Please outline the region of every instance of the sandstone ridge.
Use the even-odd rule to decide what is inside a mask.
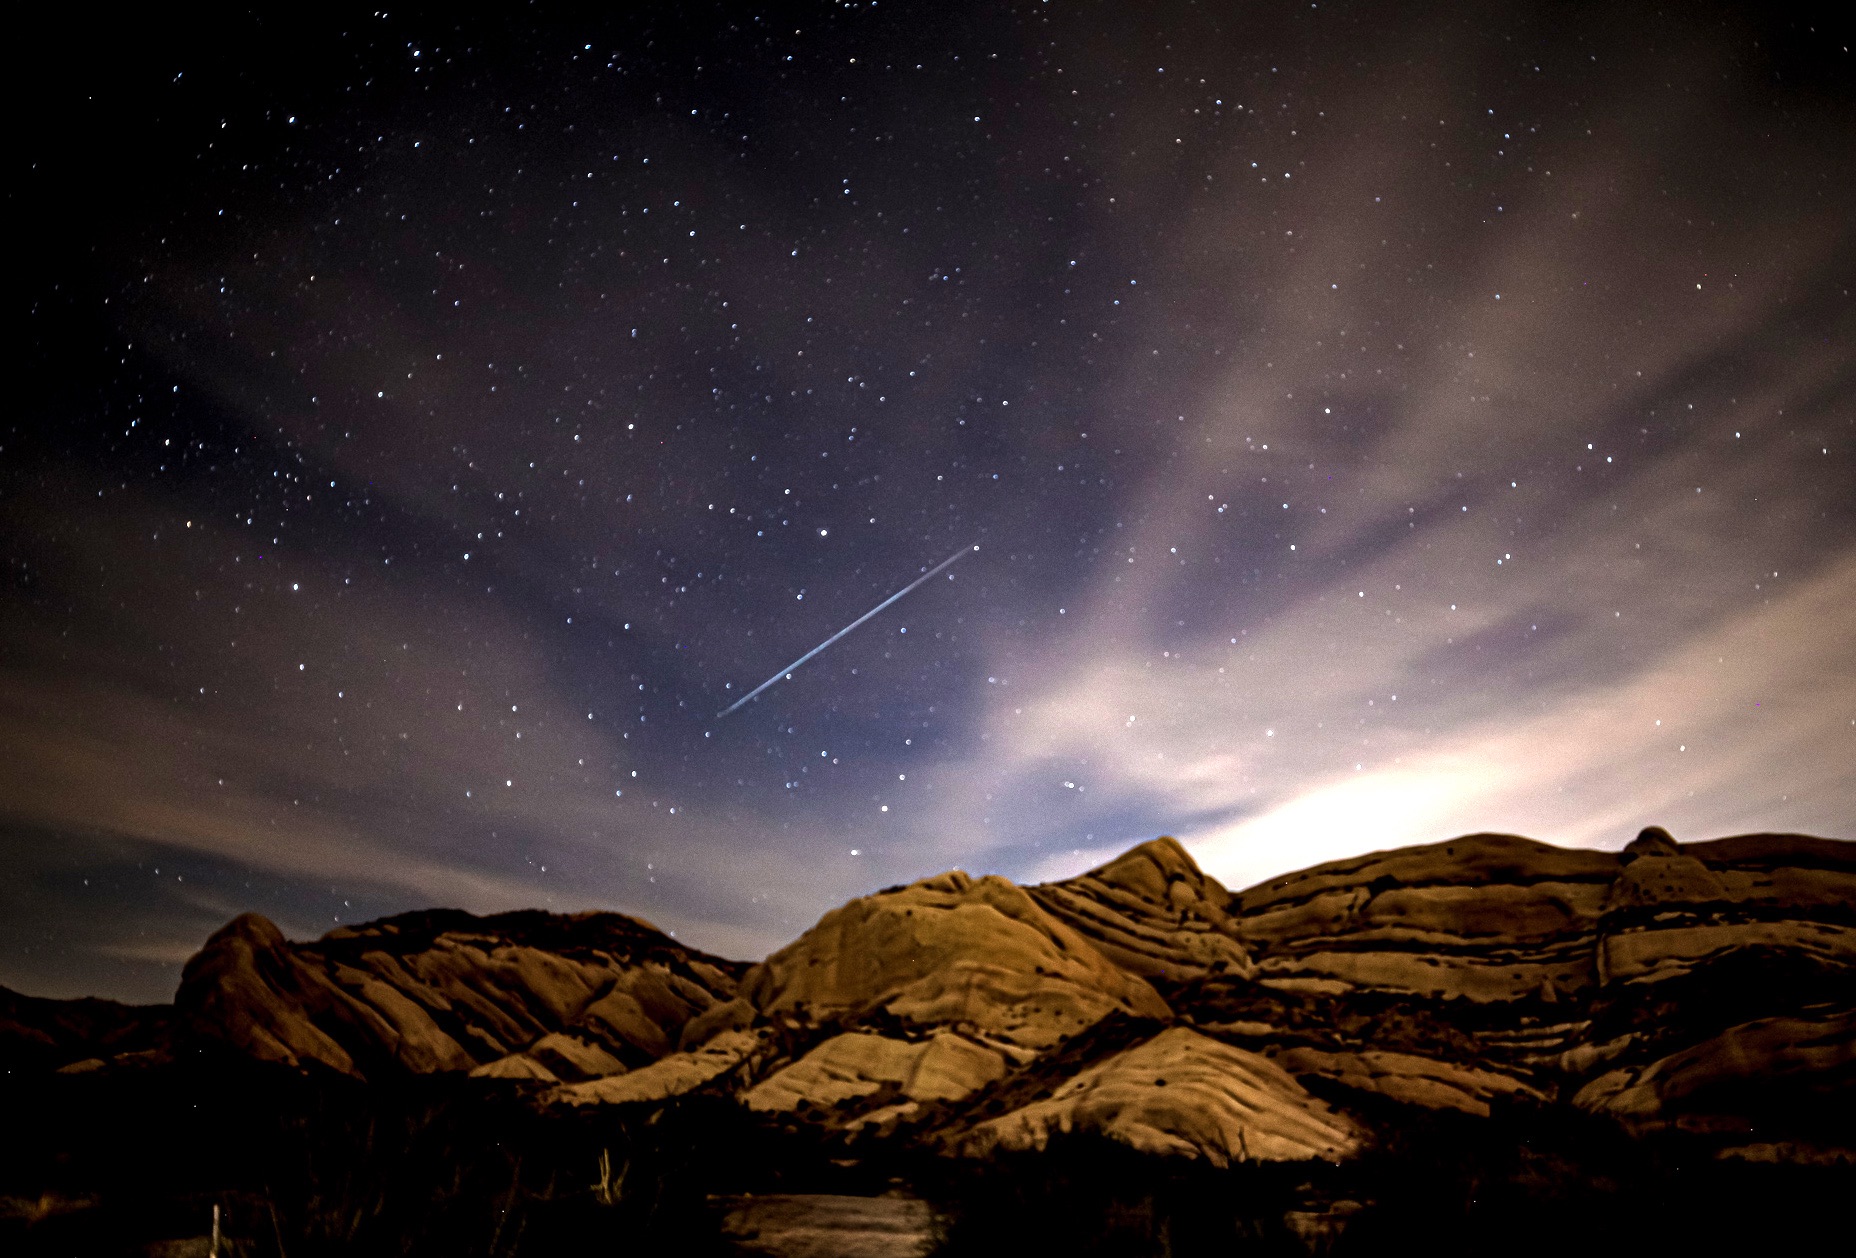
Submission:
[[[1711,1142],[1721,1157],[1847,1156],[1856,1083],[1856,844],[1795,835],[1749,835],[1685,845],[1653,826],[1620,852],[1571,849],[1490,833],[1326,863],[1233,893],[1200,870],[1181,844],[1161,837],[1072,879],[1030,887],[954,871],[850,901],[756,966],[710,957],[623,915],[411,913],[295,943],[258,915],[236,917],[189,962],[173,1009],[130,1011],[96,1002],[45,1002],[7,994],[0,1040],[15,1065],[72,1071],[145,1066],[183,1049],[205,1048],[297,1070],[369,1079],[446,1073],[527,1091],[542,1107],[644,1106],[703,1092],[775,1126],[807,1127],[827,1139],[890,1140],[963,1158],[1036,1150],[1072,1134],[1113,1140],[1145,1153],[1210,1162],[1346,1160],[1375,1145],[1402,1112],[1485,1120],[1515,1107],[1568,1107],[1637,1133],[1674,1132]]]
[[[193,1039],[264,1061],[366,1078],[400,1073],[468,1072],[549,1081],[598,1077],[654,1062],[672,1049],[688,1020],[733,997],[740,966],[682,947],[644,922],[614,914],[553,915],[529,911],[484,918],[443,911],[411,914],[332,932],[311,943],[291,943],[272,923],[255,914],[241,915],[215,934],[184,970],[175,1012]]]

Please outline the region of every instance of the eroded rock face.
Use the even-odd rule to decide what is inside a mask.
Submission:
[[[188,965],[174,1010],[154,1016],[14,999],[15,1040],[55,1046],[45,1068],[98,1071],[117,1058],[86,1048],[82,1026],[110,1035],[212,1043],[262,1061],[369,1078],[444,1071],[531,1084],[544,1101],[565,1106],[655,1104],[696,1091],[733,1098],[771,1124],[969,1154],[1041,1148],[1066,1133],[1097,1134],[1152,1153],[1230,1162],[1349,1158],[1374,1138],[1369,1126],[1432,1110],[1485,1119],[1504,1107],[1573,1106],[1639,1132],[1677,1132],[1715,1141],[1721,1157],[1856,1159],[1856,844],[1765,834],[1688,845],[1653,827],[1619,853],[1571,850],[1489,833],[1326,864],[1232,894],[1200,872],[1179,843],[1158,839],[1076,879],[1030,888],[954,872],[849,902],[758,966],[740,966],[685,949],[643,923],[616,915],[416,913],[294,944],[260,916],[235,918]]]
[[[1754,835],[1674,849],[1673,844],[1635,842],[1626,851],[1628,862],[1612,887],[1605,904],[1599,970],[1606,982],[1657,981],[1682,975],[1699,964],[1738,949],[1757,946],[1801,953],[1835,966],[1856,966],[1856,861],[1845,844],[1799,836]]]
[[[914,1043],[873,1034],[852,1032],[833,1037],[747,1091],[743,1099],[752,1110],[788,1111],[807,1106],[831,1109],[848,1101],[891,1091],[911,1101],[957,1101],[1006,1074],[1006,1060],[1001,1053],[950,1032],[940,1032]]]
[[[1112,964],[1077,931],[1047,913],[1025,890],[995,875],[977,879],[955,872],[853,901],[827,914],[814,928],[749,972],[741,992],[764,1018],[817,1025],[836,1020],[849,1025],[875,1018],[894,1019],[922,1030],[943,1026],[984,1042],[1036,1053],[1089,1026],[1114,1009],[1164,1018],[1167,1005],[1145,980]]]
[[[1205,1159],[1219,1166],[1252,1161],[1342,1160],[1359,1150],[1366,1134],[1357,1124],[1307,1092],[1287,1071],[1259,1054],[1229,1046],[1184,1027],[1175,1027],[1080,1072],[1048,1097],[981,1123],[959,1136],[955,1146],[962,1155],[982,1157],[997,1151],[1046,1147],[1053,1136],[1080,1133],[1100,1134],[1143,1152]]]
[[[97,1061],[120,1054],[147,1054],[161,1052],[169,1042],[173,1009],[167,1005],[139,1006],[93,998],[66,1000],[31,997],[0,985],[0,1072],[29,1072],[60,1069],[81,1061]]]
[[[1564,1093],[1579,1108],[1609,1115],[1635,1131],[1675,1130],[1759,1139],[1763,1148],[1812,1150],[1814,1155],[1856,1160],[1856,1007],[1856,845],[1796,835],[1750,835],[1683,846],[1650,832],[1626,849],[1627,864],[1606,902],[1598,959],[1603,986],[1594,995],[1586,1041],[1563,1058]]]
[[[186,967],[175,1006],[180,1021],[194,1040],[216,1042],[257,1060],[365,1077],[392,1073],[483,1072],[496,1077],[588,1079],[652,1062],[671,1050],[690,1019],[733,997],[737,966],[684,948],[646,924],[614,914],[555,915],[522,912],[481,919],[452,911],[402,916],[331,933],[312,943],[291,943],[265,918],[246,913],[215,934]]]
[[[1294,1047],[1274,1057],[1277,1064],[1298,1078],[1319,1077],[1359,1091],[1375,1093],[1395,1101],[1431,1110],[1449,1109],[1485,1118],[1491,1113],[1491,1101],[1500,1098],[1545,1102],[1548,1098],[1544,1092],[1510,1075],[1412,1054],[1370,1049],[1357,1052],[1330,1052],[1308,1047]]]
[[[1238,893],[1233,910],[1242,937],[1254,950],[1259,981],[1289,990],[1341,992],[1373,990],[1502,1003],[1545,992],[1557,997],[1578,993],[1598,981],[1593,947],[1608,893],[1621,865],[1615,854],[1563,849],[1515,836],[1477,834],[1445,842],[1324,864]]]
[[[1856,845],[1801,836],[1754,835],[1684,846],[1654,826],[1617,854],[1567,851],[1508,836],[1483,835],[1321,866],[1239,893],[1232,913],[1259,956],[1258,981],[1279,996],[1206,984],[1170,995],[1177,1008],[1267,1051],[1293,1072],[1413,1104],[1483,1113],[1495,1102],[1567,1100],[1641,1130],[1797,1135],[1799,1147],[1825,1148],[1823,1098],[1849,1094],[1852,1009],[1856,1007]]]
[[[634,1071],[560,1088],[549,1095],[551,1102],[576,1106],[633,1104],[655,1102],[693,1092],[736,1070],[747,1076],[752,1072],[743,1069],[766,1052],[766,1037],[743,1031],[726,1031],[709,1038],[698,1050],[675,1053]]]
[[[1610,1069],[1582,1087],[1572,1099],[1579,1108],[1607,1114],[1640,1131],[1669,1128],[1750,1136],[1768,1124],[1760,1121],[1775,1101],[1803,1112],[1790,1117],[1825,1120],[1843,1127],[1851,1111],[1850,1094],[1856,1090],[1856,1013],[1846,1010],[1817,1017],[1773,1017],[1739,1024],[1685,1049],[1638,1066]]]
[[[1073,879],[1028,888],[1040,906],[1084,936],[1102,954],[1122,969],[1152,981],[1181,981],[1211,974],[1250,975],[1254,969],[1230,913],[1231,895],[1217,880],[1205,875],[1177,841],[1165,836],[1141,845],[1104,866]]]

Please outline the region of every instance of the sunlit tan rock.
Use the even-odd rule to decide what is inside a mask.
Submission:
[[[957,1141],[958,1153],[983,1157],[1000,1150],[1042,1149],[1056,1136],[1074,1133],[1100,1134],[1146,1153],[1205,1159],[1218,1166],[1247,1161],[1341,1160],[1359,1150],[1365,1134],[1354,1122],[1307,1092],[1287,1071],[1264,1056],[1220,1043],[1187,1028],[1175,1027],[1083,1071],[1045,1098],[975,1126]]]
[[[1202,872],[1177,840],[1164,836],[1138,846],[1104,866],[1077,877],[1027,889],[1043,908],[1087,938],[1103,955],[1123,969],[1148,979],[1187,979],[1213,973],[1248,974],[1252,969],[1247,951],[1237,938],[1237,926],[1227,911],[1232,897],[1220,883]]]
[[[1411,1054],[1374,1050],[1347,1053],[1329,1052],[1307,1047],[1296,1047],[1277,1054],[1272,1060],[1298,1078],[1314,1076],[1426,1109],[1450,1109],[1485,1117],[1491,1113],[1491,1100],[1523,1098],[1542,1103],[1548,1098],[1540,1090],[1510,1076]]]
[[[1143,980],[1116,967],[1075,930],[1050,916],[1022,889],[996,876],[974,879],[959,871],[853,901],[829,913],[794,943],[775,953],[745,977],[741,992],[766,1016],[801,1020],[886,1015],[924,1026],[945,1025],[986,1039],[1043,1049],[1090,1025],[1115,1008],[1156,1018],[1168,1015],[1164,1000]]]
[[[1833,923],[1804,920],[1744,920],[1630,928],[1606,935],[1601,944],[1601,968],[1607,982],[1642,982],[1680,976],[1704,960],[1738,949],[1757,946],[1786,950],[1847,966],[1856,966],[1856,928]]]
[[[558,1079],[576,1081],[599,1078],[625,1072],[623,1063],[599,1047],[567,1034],[556,1032],[545,1036],[527,1048],[524,1055],[545,1067]]]
[[[631,1072],[562,1087],[550,1095],[555,1103],[570,1105],[611,1105],[658,1101],[699,1089],[740,1066],[765,1048],[761,1036],[743,1031],[725,1031],[712,1037],[697,1050],[676,1053]]]
[[[823,1110],[879,1091],[889,1084],[913,1101],[960,1099],[1004,1075],[1006,1067],[1003,1055],[952,1033],[943,1032],[913,1043],[872,1034],[848,1033],[833,1037],[749,1090],[743,1100],[756,1110],[793,1110],[806,1103]]]
[[[1607,1114],[1640,1131],[1675,1126],[1693,1131],[1748,1131],[1746,1108],[1748,1099],[1789,1085],[1828,1098],[1856,1086],[1856,1012],[1845,1011],[1821,1018],[1787,1017],[1766,1018],[1736,1025],[1700,1043],[1642,1066],[1611,1069],[1584,1086],[1572,1099],[1578,1108]]]
[[[1310,951],[1306,954],[1266,958],[1257,966],[1257,981],[1291,990],[1343,993],[1358,989],[1414,993],[1439,998],[1464,998],[1481,1002],[1510,1001],[1536,993],[1545,985],[1560,993],[1591,985],[1594,966],[1589,948],[1560,954],[1490,957],[1467,951],[1413,951],[1397,948]]]
[[[529,1050],[534,1062],[563,1078],[589,1078],[648,1063],[670,1051],[691,1018],[735,996],[726,963],[691,952],[646,924],[614,914],[554,915],[530,912],[483,918],[441,909],[337,930],[312,943],[292,943],[260,916],[244,915],[213,937],[185,970],[176,1010],[191,1034],[227,1045],[248,1057],[298,1068],[321,1067],[364,1078],[393,1073],[466,1072]]]
[[[1597,963],[1604,982],[1639,984],[1677,977],[1714,958],[1748,947],[1790,952],[1832,965],[1856,966],[1856,861],[1845,845],[1803,836],[1757,835],[1679,847],[1662,831],[1625,849],[1628,862],[1609,892]]]
[[[546,1083],[556,1083],[561,1082],[551,1070],[526,1054],[513,1054],[477,1067],[470,1072],[471,1077],[516,1080],[528,1080]]]
[[[1486,834],[1333,862],[1249,888],[1232,898],[1238,932],[1253,948],[1260,980],[1302,990],[1335,990],[1306,987],[1306,980],[1483,1002],[1508,1001],[1545,990],[1557,996],[1585,989],[1598,981],[1594,950],[1600,918],[1621,862],[1615,854],[1564,849],[1513,836]]]

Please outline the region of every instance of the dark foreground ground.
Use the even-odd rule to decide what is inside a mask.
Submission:
[[[233,1062],[204,1061],[137,1074],[39,1078],[0,1084],[0,1253],[39,1255],[205,1255],[216,1207],[222,1254],[258,1258],[334,1255],[710,1255],[752,1253],[879,1258],[1045,1253],[1058,1255],[1816,1253],[1847,1229],[1856,1176],[1850,1167],[1723,1163],[1677,1141],[1644,1143],[1558,1111],[1510,1110],[1489,1121],[1403,1120],[1393,1141],[1347,1167],[1267,1166],[1220,1171],[1187,1161],[1146,1159],[1109,1143],[1079,1141],[979,1165],[911,1152],[859,1150],[756,1124],[719,1097],[590,1114],[537,1111],[520,1089],[430,1078],[392,1087],[296,1076]]]

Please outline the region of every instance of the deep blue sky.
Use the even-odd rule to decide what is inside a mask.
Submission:
[[[233,912],[257,908],[297,935],[414,906],[619,908],[732,956],[760,956],[846,897],[955,866],[1025,879],[1062,876],[1166,831],[1234,886],[1327,858],[1486,828],[1614,848],[1651,822],[1691,839],[1762,828],[1849,835],[1856,808],[1856,219],[1850,27],[1774,10],[1622,11],[1615,6],[1113,5],[1109,4],[525,7],[518,19],[323,7],[291,19],[154,15],[104,31],[54,16],[32,41],[32,134],[12,160],[25,394],[0,432],[0,981],[39,994],[165,998],[187,953]],[[980,549],[726,720],[718,709],[961,546]]]

